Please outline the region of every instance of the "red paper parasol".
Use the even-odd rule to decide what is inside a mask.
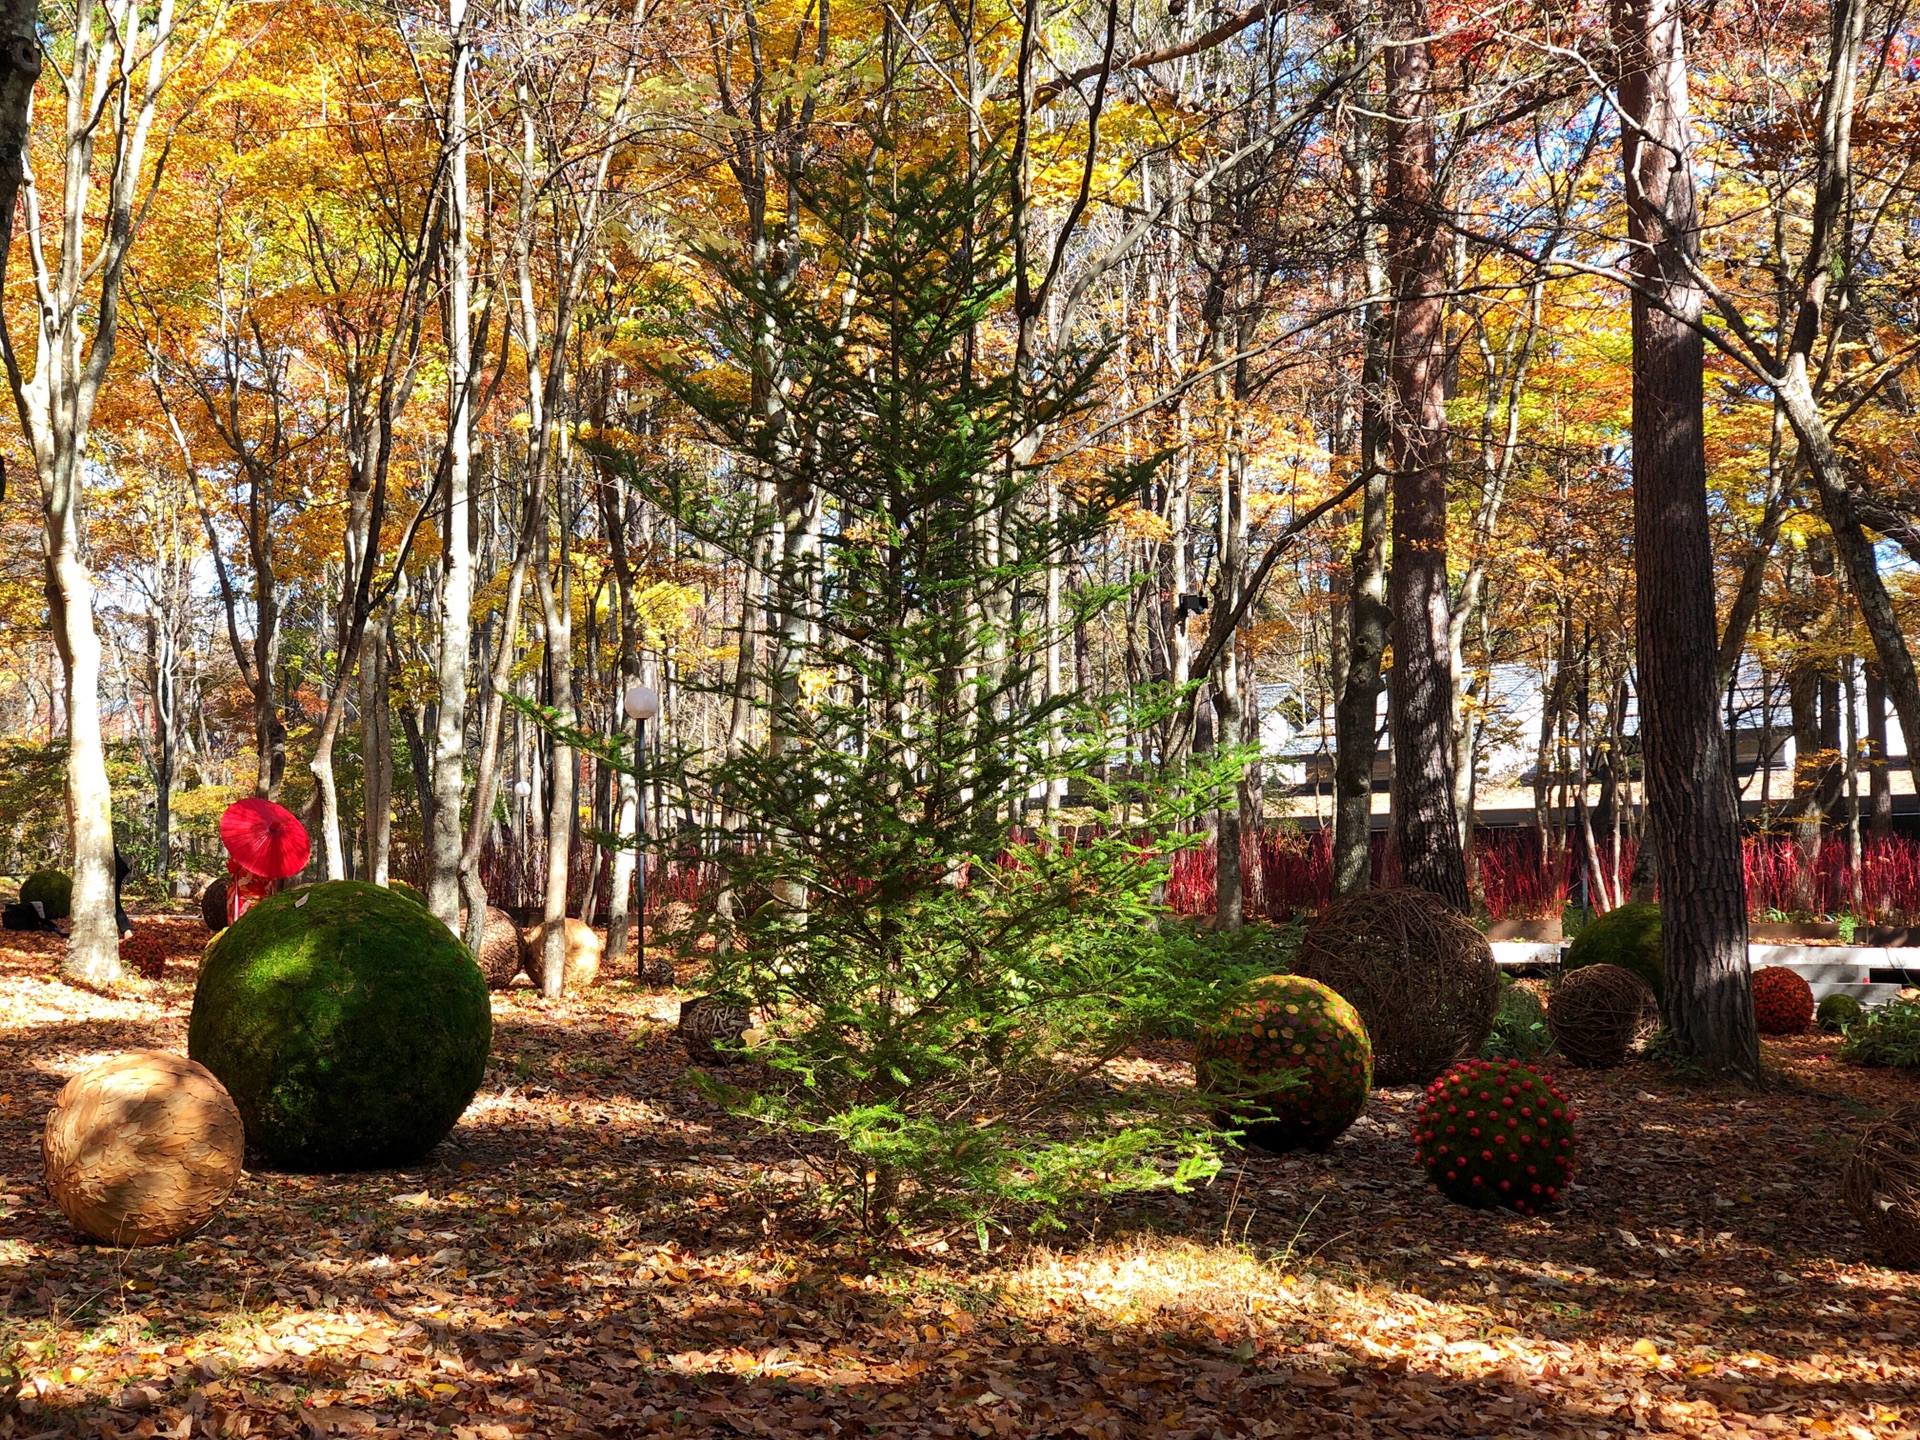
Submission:
[[[271,879],[285,879],[305,868],[310,852],[309,837],[298,819],[286,808],[261,798],[247,798],[228,807],[220,821],[220,837],[233,859],[248,870]]]

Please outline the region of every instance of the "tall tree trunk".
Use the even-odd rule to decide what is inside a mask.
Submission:
[[[1699,1064],[1758,1083],[1759,1062],[1746,952],[1747,928],[1739,817],[1720,712],[1713,558],[1704,459],[1702,295],[1687,265],[1698,245],[1689,127],[1685,46],[1678,0],[1616,0],[1613,23],[1620,56],[1623,160],[1633,270],[1639,283],[1632,297],[1633,369],[1632,420],[1637,639],[1643,740],[1651,827],[1662,892],[1666,1022],[1679,1052]]]
[[[472,430],[471,320],[472,282],[467,190],[469,149],[467,79],[473,48],[466,24],[466,0],[449,0],[447,21],[452,47],[446,116],[447,194],[445,205],[447,288],[448,403],[446,516],[442,533],[442,570],[438,606],[439,638],[435,675],[438,701],[432,760],[432,805],[426,818],[426,896],[429,909],[450,927],[457,927],[462,898],[460,893],[468,675],[472,637],[471,615],[474,571],[470,525]]]
[[[543,995],[552,1000],[563,992],[565,980],[566,926],[572,840],[577,807],[574,749],[555,732],[552,739],[546,866],[542,916],[544,929],[540,979]],[[541,605],[548,671],[552,691],[548,702],[560,727],[574,726],[570,552],[566,527],[568,508],[563,493],[558,507],[561,519],[557,578],[550,559],[547,527],[543,524],[539,539],[540,555],[535,574],[538,597]]]
[[[363,827],[365,861],[363,879],[385,886],[389,877],[392,830],[393,771],[387,637],[384,633],[391,619],[384,610],[369,623],[374,632],[365,644],[359,675],[363,786]]]
[[[1464,913],[1470,898],[1453,796],[1452,685],[1448,655],[1450,600],[1447,566],[1447,424],[1444,405],[1446,249],[1438,217],[1439,198],[1428,11],[1425,0],[1399,0],[1391,16],[1394,44],[1386,54],[1388,268],[1394,296],[1387,415],[1388,448],[1392,472],[1392,555],[1388,583],[1394,662],[1389,675],[1389,714],[1393,754],[1393,823],[1404,883],[1430,891]]]
[[[1865,667],[1865,724],[1869,755],[1869,833],[1875,837],[1886,837],[1892,834],[1892,800],[1887,746],[1888,736],[1885,688],[1877,665],[1870,663]]]

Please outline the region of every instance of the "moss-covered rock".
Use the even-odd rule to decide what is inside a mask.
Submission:
[[[1569,971],[1600,963],[1617,965],[1637,975],[1653,993],[1657,1002],[1664,998],[1664,966],[1660,913],[1657,904],[1645,902],[1621,906],[1588,922],[1568,948],[1563,959],[1563,969]]]
[[[481,1083],[491,1040],[491,1012],[485,979],[459,940],[419,905],[370,883],[339,880],[288,891],[259,902],[209,946],[202,963],[189,1026],[189,1053],[222,1081],[242,1114],[249,1143],[277,1165],[310,1170],[361,1169],[408,1162],[426,1154],[452,1129]]]
[[[63,920],[71,917],[72,880],[67,873],[54,869],[43,869],[30,875],[22,882],[19,893],[20,901],[25,904],[39,904],[45,918],[52,920]]]
[[[1218,1020],[1200,1030],[1195,1051],[1196,1083],[1219,1100],[1221,1124],[1241,1130],[1249,1144],[1278,1153],[1304,1147],[1323,1151],[1359,1117],[1367,1103],[1373,1072],[1373,1051],[1358,1010],[1326,985],[1303,977],[1273,974],[1254,981],[1241,990]]]
[[[389,879],[387,886],[390,892],[425,908],[427,903],[424,895],[417,887],[402,879]]]

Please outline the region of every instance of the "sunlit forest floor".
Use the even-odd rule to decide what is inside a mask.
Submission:
[[[1764,1096],[1689,1087],[1645,1064],[1608,1074],[1561,1071],[1583,1117],[1583,1171],[1566,1210],[1545,1220],[1469,1211],[1441,1200],[1410,1162],[1411,1090],[1386,1091],[1328,1156],[1239,1159],[1206,1190],[1086,1211],[1064,1235],[994,1235],[987,1255],[970,1232],[877,1253],[828,1234],[799,1201],[803,1182],[790,1149],[700,1100],[671,1027],[681,996],[616,981],[552,1005],[525,988],[495,996],[494,1058],[481,1097],[427,1165],[339,1177],[249,1171],[226,1210],[184,1244],[129,1252],[82,1243],[43,1194],[37,1131],[63,1078],[113,1052],[146,1045],[183,1049],[199,924],[174,919],[178,953],[150,1001],[105,1000],[60,983],[55,938],[8,935],[0,949],[0,1336],[0,1436],[440,1435],[496,1440],[518,1435],[1291,1436],[1914,1435],[1920,1422],[1920,1278],[1872,1266],[1837,1194],[1846,1138],[1864,1117],[1920,1094],[1912,1077],[1840,1067],[1825,1037],[1768,1045],[1778,1084]],[[1185,1070],[1157,1055],[1140,1067]]]

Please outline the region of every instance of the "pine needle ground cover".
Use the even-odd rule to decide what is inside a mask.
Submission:
[[[1832,1035],[1766,1042],[1782,1084],[1763,1096],[1685,1088],[1640,1062],[1609,1073],[1554,1069],[1582,1116],[1583,1168],[1564,1210],[1535,1220],[1450,1205],[1409,1160],[1416,1088],[1385,1091],[1328,1155],[1237,1156],[1209,1187],[1085,1210],[1043,1246],[995,1231],[985,1257],[966,1233],[885,1250],[823,1241],[800,1199],[797,1157],[777,1139],[699,1099],[671,1030],[681,993],[646,993],[625,980],[549,1005],[524,987],[494,995],[495,1053],[475,1107],[424,1165],[341,1177],[250,1172],[215,1221],[182,1244],[129,1253],[80,1243],[41,1191],[32,1140],[63,1078],[119,1049],[183,1045],[192,963],[176,959],[149,1000],[103,1000],[60,983],[55,937],[21,934],[0,948],[0,1268],[0,1436],[176,1434],[508,1437],[581,1435],[1336,1436],[1914,1435],[1920,1415],[1920,1278],[1873,1266],[1840,1201],[1840,1160],[1860,1120],[1916,1093],[1911,1076],[1838,1064]],[[1166,1042],[1115,1063],[1120,1083],[1185,1083],[1185,1047]]]

